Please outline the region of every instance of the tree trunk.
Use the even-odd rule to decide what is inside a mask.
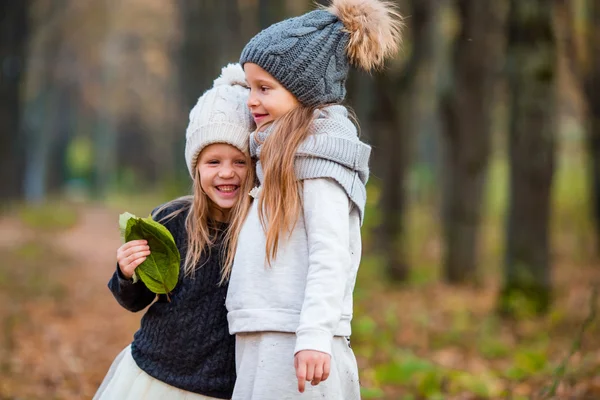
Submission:
[[[27,139],[27,145],[26,160],[24,180],[24,193],[26,202],[31,203],[41,203],[45,199],[46,193],[46,179],[49,161],[49,152],[51,144],[54,124],[56,113],[54,90],[48,87],[41,87],[35,98],[25,106],[24,117],[24,129]],[[53,65],[45,65],[45,68],[51,69]]]
[[[600,92],[600,4],[595,0],[583,0],[584,11],[582,12],[584,21],[576,20],[575,7],[582,7],[578,4],[573,4],[568,0],[556,0],[557,10],[558,33],[565,51],[567,63],[570,71],[575,77],[577,84],[581,85],[581,90],[587,105],[587,133],[585,145],[588,153],[589,168],[590,210],[596,235],[596,252],[600,255]],[[578,36],[576,29],[577,24],[583,25],[585,34]]]
[[[70,127],[69,125],[70,109],[66,103],[66,89],[63,83],[57,82],[53,77],[40,88],[36,98],[25,106],[24,119],[25,124],[24,128],[27,138],[27,145],[24,185],[25,200],[29,203],[40,203],[44,201],[49,193],[57,193],[61,190],[64,183],[66,167],[64,163]],[[53,70],[52,61],[46,60],[45,68]]]
[[[597,245],[597,250],[600,254],[600,4],[596,1],[589,1],[589,11],[588,13],[590,20],[588,24],[589,33],[587,44],[587,56],[589,64],[584,72],[584,81],[585,93],[587,100],[589,117],[587,143],[590,165],[591,207],[595,222]]]
[[[407,89],[406,80],[396,82],[388,76],[377,76],[375,88],[377,107],[374,111],[374,116],[372,124],[374,131],[378,132],[377,145],[375,151],[381,171],[381,190],[380,207],[382,214],[381,226],[378,232],[379,240],[378,246],[384,255],[386,275],[395,281],[404,281],[408,278],[409,268],[407,264],[404,234],[404,214],[406,207],[406,200],[404,183],[409,152],[404,144],[407,140],[406,135],[410,134],[400,125],[407,122],[408,114],[404,109],[407,105],[406,93]],[[399,92],[393,93],[393,87]]]
[[[1,0],[0,5],[0,134],[0,195],[0,203],[22,198],[22,186],[24,166],[24,152],[25,144],[22,138],[22,134],[20,125],[22,100],[21,91],[25,73],[27,39],[29,30],[28,16],[29,2],[25,0],[19,1]]]
[[[94,126],[93,137],[94,162],[92,176],[92,195],[97,199],[103,199],[113,187],[116,180],[117,162],[117,142],[116,114],[112,101],[115,97],[116,83],[116,77],[119,60],[119,54],[122,50],[122,39],[115,30],[114,25],[115,15],[118,15],[119,4],[113,0],[105,0],[105,6],[109,11],[107,26],[107,31],[102,50],[102,87],[100,107]]]
[[[501,60],[502,11],[500,2],[489,3],[478,0],[458,0],[457,5],[461,20],[461,30],[453,46],[453,86],[444,98],[442,104],[442,113],[445,125],[444,138],[443,220],[445,241],[444,268],[446,281],[453,283],[474,282],[478,276],[476,266],[479,228],[483,201],[483,193],[490,151],[491,119],[493,104],[494,85]]]
[[[59,131],[58,123],[63,116],[64,108],[63,102],[64,98],[65,85],[57,79],[57,72],[61,67],[61,49],[63,38],[63,28],[57,24],[54,29],[48,31],[41,41],[33,45],[30,51],[31,57],[31,72],[28,77],[29,91],[34,94],[33,99],[25,105],[23,115],[23,129],[27,142],[27,146],[24,185],[25,200],[29,203],[40,203],[45,200],[49,187],[49,178],[59,165],[58,159],[52,157]],[[60,18],[66,7],[63,1],[54,1],[45,11],[45,15],[52,20]]]
[[[49,169],[47,180],[47,189],[49,194],[53,195],[61,192],[68,180],[68,171],[67,154],[69,143],[73,136],[73,118],[75,103],[73,99],[74,95],[74,91],[62,82],[58,99],[57,116],[54,127],[55,131],[53,145],[50,151],[50,160],[54,160]]]
[[[509,145],[510,167],[510,194],[507,231],[507,245],[505,263],[505,282],[500,298],[500,311],[509,316],[523,310],[542,314],[549,308],[551,291],[549,249],[549,227],[551,187],[555,163],[556,98],[555,92],[557,69],[557,58],[556,41],[553,24],[553,6],[546,0],[511,0],[508,27],[508,73],[510,93],[510,122]]]
[[[413,101],[420,105],[413,115],[415,122],[415,143],[413,167],[416,176],[413,197],[420,204],[434,205],[442,191],[437,189],[440,185],[441,163],[442,117],[441,112],[441,97],[448,86],[450,72],[448,54],[451,47],[451,40],[446,38],[444,22],[453,6],[453,2],[448,0],[438,0],[432,10],[432,15],[430,25],[429,38],[432,42],[425,62],[423,62],[417,73]]]
[[[433,40],[431,36],[435,0],[414,0],[410,2],[411,12],[412,51],[405,67],[400,73],[395,74],[391,71],[377,77],[374,96],[377,100],[372,125],[378,133],[373,139],[375,146],[374,158],[378,158],[378,169],[381,169],[382,184],[381,199],[381,211],[383,215],[381,223],[379,244],[385,256],[387,274],[392,280],[401,281],[408,279],[409,269],[407,264],[404,234],[404,217],[406,206],[406,194],[404,183],[409,162],[415,129],[412,119],[416,105],[412,100],[415,90],[416,76],[419,69],[428,64],[432,56]]]
[[[589,170],[590,178],[591,206],[596,234],[596,252],[600,255],[600,99],[598,99],[600,87],[600,77],[596,76],[594,79],[597,83],[593,84],[595,94],[589,97],[596,97],[588,100],[590,104],[589,127],[587,139],[587,146],[590,166]],[[600,68],[599,64],[596,68]]]

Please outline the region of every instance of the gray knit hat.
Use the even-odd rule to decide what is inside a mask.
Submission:
[[[221,76],[214,81],[213,87],[202,95],[189,114],[189,124],[187,128],[185,153],[186,161],[190,174],[193,178],[199,153],[207,146],[216,143],[226,143],[234,146],[248,155],[248,141],[249,135],[255,128],[252,116],[247,106],[249,92],[242,67],[238,64],[230,64],[222,69]]]
[[[313,11],[298,17],[288,19],[270,26],[257,34],[243,49],[240,60],[242,66],[249,62],[259,65],[276,79],[297,98],[300,103],[307,106],[315,106],[341,102],[346,96],[345,84],[350,63],[367,71],[383,66],[384,59],[397,52],[400,39],[401,18],[390,2],[378,0],[333,0],[330,7]]]

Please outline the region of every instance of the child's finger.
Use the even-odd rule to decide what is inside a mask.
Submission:
[[[123,244],[122,249],[125,250],[126,250],[132,247],[143,245],[147,245],[147,241],[143,239],[138,239],[140,240],[133,240]]]
[[[132,263],[139,258],[142,257],[148,256],[150,253],[149,249],[145,251],[137,252],[132,254],[125,257],[120,260],[121,264],[126,265],[128,265]]]
[[[146,257],[150,254],[150,250],[147,250],[143,251],[137,252],[129,256],[125,259],[125,264],[131,264],[135,262],[138,259],[142,257]]]
[[[145,245],[137,245],[139,246],[132,247],[128,249],[123,252],[123,257],[129,257],[136,254],[136,253],[140,253],[145,252],[149,250],[149,246]]]
[[[135,270],[135,268],[145,261],[147,258],[148,257],[144,256],[137,259],[131,264],[134,270]]]
[[[326,359],[323,366],[323,374],[321,380],[322,381],[326,381],[330,374],[330,359]]]
[[[314,361],[310,361],[307,363],[306,374],[306,381],[310,382],[314,379],[315,373],[315,365]]]
[[[117,259],[120,260],[126,257],[132,253],[129,250],[135,247],[143,246],[147,246],[147,241],[143,240],[135,240],[126,243],[119,247],[117,251]]]
[[[315,386],[319,384],[322,380],[324,366],[323,363],[317,363],[314,368],[314,371],[313,378],[311,381],[311,385]],[[307,381],[308,379],[308,373],[307,375]]]
[[[131,278],[133,275],[137,267],[146,260],[147,257],[141,257],[136,259],[125,267],[123,272],[126,277]]]
[[[297,362],[296,369],[296,374],[298,381],[298,389],[300,393],[303,393],[305,388],[306,378],[306,363],[304,362]]]

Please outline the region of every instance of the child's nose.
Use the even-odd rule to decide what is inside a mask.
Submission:
[[[247,104],[249,108],[256,107],[258,104],[258,100],[257,102],[256,96],[253,95],[252,92],[251,92],[248,98],[247,103]]]
[[[233,177],[234,173],[233,169],[230,167],[224,167],[220,169],[219,174],[221,178],[229,178]]]

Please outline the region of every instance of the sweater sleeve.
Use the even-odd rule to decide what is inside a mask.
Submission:
[[[349,200],[343,188],[331,179],[312,179],[304,181],[303,196],[303,206],[309,253],[309,265],[304,298],[298,328],[296,332],[297,337],[295,353],[304,350],[314,350],[331,354],[331,342],[341,317],[345,287],[350,268],[349,233]]]
[[[142,310],[152,303],[156,296],[156,295],[147,288],[141,280],[139,280],[135,283],[130,279],[124,278],[117,264],[116,270],[108,283],[108,287],[119,304],[126,309],[132,312],[137,312]]]

